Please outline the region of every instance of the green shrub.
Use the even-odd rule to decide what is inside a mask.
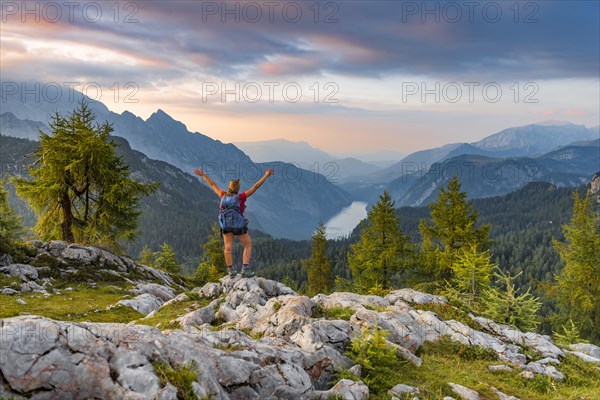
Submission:
[[[355,310],[349,307],[338,306],[330,308],[323,308],[320,304],[315,304],[312,309],[312,318],[320,318],[331,319],[336,320],[337,319],[349,321],[351,317],[355,314]]]
[[[447,337],[442,337],[435,346],[426,346],[427,350],[429,354],[453,354],[466,361],[484,360],[491,361],[496,361],[498,357],[497,353],[493,350],[481,346],[467,345],[454,341]]]
[[[362,332],[353,339],[349,347],[348,356],[363,368],[363,380],[373,394],[384,393],[397,383],[392,378],[396,373],[406,362],[397,357],[396,348],[387,341],[388,332],[379,328],[376,324],[373,329],[367,329]]]
[[[192,387],[192,383],[197,380],[197,369],[195,363],[191,362],[176,368],[173,368],[170,364],[162,362],[155,362],[153,366],[161,382],[162,386],[164,386],[168,383],[170,383],[177,388],[177,396],[178,400],[195,400],[196,396]]]

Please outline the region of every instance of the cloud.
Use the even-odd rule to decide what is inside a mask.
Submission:
[[[200,73],[235,78],[279,75],[316,76],[326,73],[353,76],[374,76],[382,78],[396,74],[416,74],[449,78],[513,80],[577,77],[598,77],[599,51],[598,2],[539,2],[519,3],[517,8],[510,2],[479,2],[471,9],[462,2],[452,2],[454,9],[443,2],[274,2],[177,2],[153,1],[132,3],[139,7],[134,15],[138,23],[125,23],[128,10],[121,10],[116,22],[113,10],[104,3],[102,20],[93,24],[77,13],[72,23],[64,18],[56,23],[21,23],[13,18],[3,25],[3,30],[31,38],[77,42],[104,49],[109,48],[123,56],[122,63],[114,62],[115,74],[128,56],[140,60],[140,64],[153,64],[166,72],[176,70],[184,74]],[[303,13],[297,22],[291,22],[297,8]],[[257,19],[256,10],[260,10],[261,18]],[[276,3],[272,10],[267,5]]]

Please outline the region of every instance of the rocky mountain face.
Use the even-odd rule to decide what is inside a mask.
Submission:
[[[560,187],[575,186],[587,183],[590,177],[600,168],[600,145],[585,145],[581,146],[565,146],[537,158],[527,157],[520,157],[500,158],[477,155],[461,155],[435,164],[423,175],[399,178],[390,184],[392,191],[397,197],[399,205],[415,206],[428,204],[436,199],[440,188],[445,186],[453,175],[458,175],[461,180],[463,190],[467,192],[470,198],[482,198],[506,194],[514,191],[533,181],[539,181],[548,182]]]
[[[567,146],[575,142],[595,140],[599,138],[598,127],[588,128],[582,125],[577,125],[569,123],[542,123],[510,128],[504,130],[486,137],[479,141],[471,143],[453,143],[436,148],[423,150],[412,153],[390,167],[377,171],[369,175],[368,181],[379,183],[390,182],[402,177],[409,177],[416,172],[429,170],[434,164],[463,155],[478,155],[498,158],[511,157],[537,157],[561,147]]]
[[[384,297],[346,293],[320,294],[311,298],[300,295],[281,283],[261,278],[225,278],[184,293],[182,283],[167,274],[97,248],[64,243],[31,241],[27,259],[18,264],[8,255],[0,255],[0,276],[13,282],[1,289],[3,296],[19,301],[23,293],[37,292],[49,302],[58,294],[52,287],[55,279],[87,271],[88,285],[94,285],[103,276],[118,276],[130,285],[134,297],[121,300],[115,307],[129,307],[146,316],[126,324],[58,321],[40,316],[26,315],[0,319],[0,396],[37,399],[68,398],[177,399],[179,388],[160,380],[159,365],[167,365],[176,370],[187,366],[195,371],[191,389],[195,398],[232,399],[368,399],[369,389],[361,380],[361,368],[343,353],[353,338],[365,329],[377,327],[388,332],[387,340],[399,356],[418,369],[423,363],[417,351],[427,343],[445,340],[488,349],[498,356],[499,365],[489,365],[490,371],[519,371],[524,380],[542,376],[558,381],[566,379],[560,369],[563,358],[569,353],[589,363],[600,363],[600,348],[589,344],[572,345],[569,349],[557,347],[547,336],[526,332],[469,314],[470,324],[453,319],[446,320],[422,306],[449,306],[445,298],[407,289],[394,290]],[[188,301],[192,295],[208,305],[187,308],[161,331],[149,322],[163,310]],[[476,390],[448,381],[448,387],[461,399],[480,398]],[[390,390],[390,396],[418,395],[419,388],[399,382]],[[327,317],[327,309],[349,309],[350,318],[344,319]],[[350,371],[354,378],[331,383],[337,371]],[[507,394],[498,391],[499,398],[515,398]]]
[[[540,155],[551,151],[558,147],[564,146],[576,141],[585,140],[592,140],[597,138],[597,130],[580,125],[573,124],[565,122],[547,122],[549,123],[535,124],[519,127],[509,128],[495,134],[489,136],[477,142],[473,143],[473,146],[480,149],[494,152],[499,156],[509,156],[507,157]]]
[[[194,168],[204,168],[211,178],[222,186],[226,186],[231,179],[238,178],[242,180],[242,190],[251,186],[263,175],[265,166],[257,164],[233,144],[226,144],[197,132],[190,132],[184,124],[176,120],[160,109],[144,120],[128,111],[119,114],[112,112],[100,102],[90,100],[90,108],[95,112],[98,122],[110,121],[114,129],[113,135],[125,138],[133,149],[144,153],[148,158],[163,161],[191,175]],[[261,222],[261,227],[274,236],[295,239],[308,239],[321,218],[325,221],[351,202],[349,194],[327,181],[327,171],[307,171],[292,165],[276,165],[285,167],[285,171],[278,170],[279,176],[284,172],[286,181],[311,200],[303,204],[281,187],[267,184],[255,196],[261,200],[252,208],[252,212]],[[47,125],[50,117],[57,111],[62,114],[70,113],[84,96],[75,90],[71,98],[64,96],[52,104],[42,98],[37,101],[31,96],[23,98],[17,94],[2,96],[0,124],[0,131],[3,135],[36,140],[38,127]],[[316,201],[324,193],[329,196],[330,203],[326,205]],[[281,210],[284,218],[274,218],[270,210]],[[301,179],[296,176],[306,177]]]

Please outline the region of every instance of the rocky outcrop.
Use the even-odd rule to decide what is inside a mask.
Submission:
[[[442,318],[434,312],[421,309],[423,304],[450,307],[445,298],[409,289],[394,290],[384,297],[346,293],[320,294],[311,298],[300,295],[281,283],[262,278],[225,278],[184,293],[168,274],[148,267],[135,265],[130,259],[116,256],[99,249],[56,242],[35,242],[36,253],[29,264],[18,264],[8,257],[0,256],[0,272],[20,285],[31,285],[30,290],[45,291],[47,268],[51,268],[54,274],[77,274],[94,267],[116,274],[129,284],[135,297],[120,300],[118,304],[130,307],[148,316],[128,324],[82,323],[59,321],[28,315],[0,320],[0,396],[13,397],[25,396],[32,399],[74,398],[176,399],[177,387],[160,381],[157,365],[167,365],[176,370],[188,365],[197,375],[191,387],[197,398],[230,399],[323,399],[332,397],[348,399],[367,399],[369,390],[360,380],[361,368],[344,355],[349,344],[360,332],[377,327],[386,331],[388,344],[402,357],[419,366],[423,363],[416,353],[427,342],[435,342],[444,339],[492,350],[506,364],[489,366],[490,371],[517,370],[525,377],[546,376],[558,380],[566,379],[558,368],[567,351],[589,362],[600,362],[600,348],[587,344],[571,345],[568,351],[557,347],[547,336],[518,330],[481,317],[472,316],[472,324]],[[201,295],[204,300],[174,320],[181,329],[161,331],[143,324],[159,312],[165,307],[194,298]],[[420,389],[397,382],[390,392],[390,396],[418,395]],[[480,394],[459,384],[448,383],[458,398],[476,399]],[[356,376],[354,380],[343,379],[332,386],[336,371],[347,370]],[[345,319],[327,317],[328,311],[344,309]],[[524,348],[537,353],[539,357],[526,357]],[[512,399],[510,395],[497,391],[499,398]]]
[[[183,286],[178,283],[166,272],[142,265],[138,265],[129,257],[115,255],[105,250],[92,246],[84,246],[74,243],[70,244],[62,241],[43,242],[38,240],[29,241],[29,260],[25,263],[14,263],[12,258],[5,254],[0,254],[0,273],[20,279],[21,284],[14,283],[10,286],[0,287],[0,292],[15,294],[19,292],[38,292],[48,295],[52,295],[47,289],[54,278],[62,278],[85,281],[91,286],[95,285],[97,281],[107,280],[124,282],[138,286],[132,291],[136,294],[149,294],[161,300],[160,304],[174,297],[175,291],[182,290]]]

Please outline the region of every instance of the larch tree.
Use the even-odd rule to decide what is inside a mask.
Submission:
[[[454,176],[445,188],[441,188],[438,197],[435,202],[429,205],[432,220],[430,224],[422,219],[419,225],[419,230],[422,238],[421,251],[421,256],[427,270],[435,281],[450,281],[454,275],[454,267],[464,249],[474,246],[480,251],[488,250],[490,244],[489,235],[490,225],[477,226],[478,213],[467,199],[467,194],[461,190],[461,185],[458,177]]]
[[[529,289],[523,293],[519,293],[519,290],[514,286],[514,281],[522,272],[514,276],[503,273],[500,269],[494,274],[497,280],[497,287],[491,287],[485,291],[483,298],[483,304],[484,314],[496,322],[511,325],[521,330],[528,331],[534,331],[538,323],[537,313],[541,305],[540,300],[531,294]]]
[[[401,230],[395,208],[395,203],[388,192],[384,191],[375,205],[368,212],[367,219],[361,222],[363,226],[359,241],[351,246],[348,258],[354,284],[359,291],[368,291],[375,288],[391,288],[392,280],[397,273],[407,268],[409,262],[412,256],[412,248],[407,237]]]
[[[64,116],[56,113],[50,122],[51,133],[40,132],[40,146],[35,153],[37,161],[29,167],[32,179],[20,178],[13,179],[18,195],[25,199],[37,215],[38,221],[33,230],[43,240],[57,239],[66,241],[100,245],[114,249],[120,249],[119,240],[134,240],[137,232],[140,198],[156,189],[158,184],[143,184],[130,179],[128,167],[116,152],[116,145],[110,139],[112,128],[108,122],[101,124],[95,122],[95,116],[86,102],[82,101],[73,112]]]
[[[448,282],[452,287],[460,295],[461,301],[472,307],[478,305],[485,290],[489,289],[492,276],[496,267],[492,262],[489,251],[480,251],[474,243],[462,249],[452,267],[453,277],[451,282]]]
[[[202,259],[194,274],[194,278],[199,285],[207,282],[215,282],[225,274],[225,264],[223,242],[219,226],[215,222],[212,225],[212,233],[204,244],[202,244],[203,254]]]
[[[311,256],[302,263],[307,272],[307,290],[310,295],[322,293],[328,293],[332,287],[331,266],[331,262],[326,254],[327,248],[326,226],[321,220],[311,239]]]
[[[569,317],[580,328],[582,336],[595,341],[600,340],[600,212],[597,205],[593,205],[592,197],[589,192],[582,198],[576,190],[574,197],[573,215],[569,224],[562,227],[566,242],[554,240],[553,244],[564,263],[564,267],[556,277],[556,284],[552,292],[557,300],[559,307],[568,320]]]
[[[15,250],[15,246],[19,239],[23,231],[20,218],[8,204],[7,192],[5,189],[2,181],[0,181],[0,253],[11,253]]]
[[[154,264],[155,267],[170,273],[179,273],[180,271],[173,248],[167,243],[163,243],[161,247],[161,251],[155,253]]]

